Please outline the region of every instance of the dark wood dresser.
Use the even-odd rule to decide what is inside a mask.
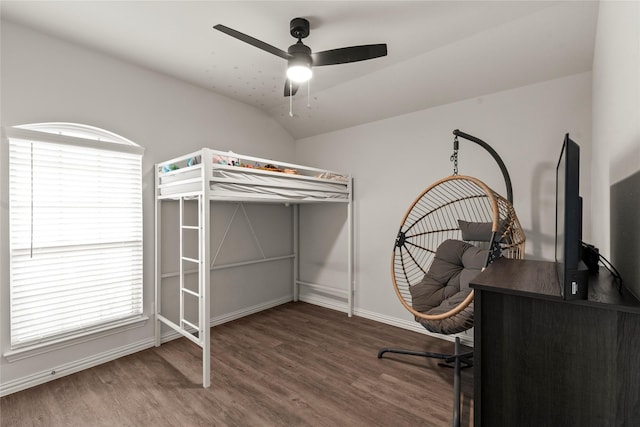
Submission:
[[[565,301],[561,297],[555,262],[498,259],[470,283],[475,290],[474,427],[558,427],[578,427],[640,426],[640,302],[625,290],[618,292],[611,274],[604,269],[589,277],[589,300]]]

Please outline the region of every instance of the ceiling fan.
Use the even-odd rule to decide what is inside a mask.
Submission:
[[[387,56],[387,44],[373,44],[347,47],[312,53],[311,49],[302,43],[302,39],[307,37],[310,33],[309,21],[304,18],[295,18],[290,21],[290,34],[299,41],[291,45],[286,52],[255,38],[220,24],[214,26],[213,28],[253,46],[280,57],[288,61],[287,78],[285,84],[284,96],[295,95],[301,83],[308,81],[312,75],[312,66],[321,66],[355,62]]]

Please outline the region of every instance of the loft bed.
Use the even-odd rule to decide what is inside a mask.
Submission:
[[[348,317],[353,315],[353,288],[352,177],[331,171],[204,148],[197,151],[156,164],[155,171],[155,346],[161,346],[161,325],[165,324],[203,349],[203,387],[210,387],[210,338],[209,327],[211,315],[211,271],[213,267],[211,241],[211,208],[218,202],[249,203],[281,203],[293,208],[292,232],[293,236],[293,254],[282,257],[267,258],[227,265],[232,267],[291,258],[293,261],[293,300],[298,301],[301,285],[346,298]],[[342,203],[347,205],[348,248],[347,277],[344,290],[300,280],[298,256],[299,244],[299,204]],[[169,273],[163,271],[161,248],[162,242],[162,203],[169,200],[179,202],[179,272]],[[177,323],[162,314],[162,292],[163,280],[169,277],[178,277],[179,283],[180,313]],[[184,211],[186,201],[197,201],[198,210],[197,223],[188,223]],[[193,317],[185,318],[185,299],[196,299],[198,308],[197,322]],[[185,276],[197,273],[197,286],[188,285]],[[197,248],[186,249],[184,244],[197,244]],[[191,234],[192,238],[184,237]]]

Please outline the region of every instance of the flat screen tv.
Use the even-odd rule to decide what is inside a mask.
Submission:
[[[561,293],[564,299],[587,299],[588,295],[587,287],[588,275],[588,269],[581,259],[582,245],[582,199],[579,193],[580,169],[580,146],[566,134],[563,143],[556,170],[556,225],[555,248],[555,259],[557,266]]]

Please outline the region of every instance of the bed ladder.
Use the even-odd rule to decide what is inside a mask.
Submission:
[[[179,223],[180,227],[179,238],[179,291],[180,303],[179,326],[181,330],[191,332],[182,334],[203,348],[203,387],[210,387],[210,341],[209,320],[207,315],[210,296],[208,294],[206,285],[209,281],[209,271],[207,259],[205,256],[206,252],[205,242],[206,238],[203,220],[205,216],[202,211],[208,207],[208,201],[203,203],[203,195],[197,195],[198,210],[198,225],[185,223],[185,197],[179,198]],[[189,298],[197,298],[198,318],[197,324],[185,318],[185,301]],[[188,287],[185,281],[185,276],[193,271],[194,265],[197,269],[198,275],[198,283],[197,290]],[[185,244],[189,243],[193,245],[189,238],[195,233],[198,237],[194,239],[197,244],[197,258],[186,256]],[[189,265],[190,268],[185,268],[185,264]],[[190,236],[185,239],[185,235]]]

